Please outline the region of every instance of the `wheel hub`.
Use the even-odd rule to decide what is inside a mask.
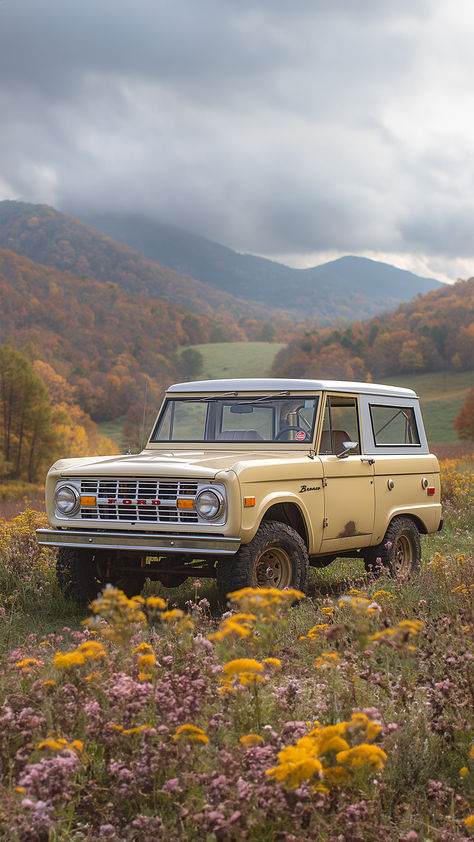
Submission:
[[[283,589],[292,585],[292,566],[290,557],[285,549],[281,547],[272,547],[263,551],[255,563],[255,581],[257,587],[271,587]]]

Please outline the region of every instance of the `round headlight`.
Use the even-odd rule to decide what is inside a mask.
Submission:
[[[205,489],[198,494],[195,500],[195,506],[199,515],[204,518],[210,520],[214,519],[221,513],[224,503],[221,495],[214,491],[209,489]]]
[[[58,512],[62,515],[73,515],[78,510],[80,501],[79,493],[75,487],[67,485],[62,485],[56,489],[54,497],[55,499],[55,505]]]

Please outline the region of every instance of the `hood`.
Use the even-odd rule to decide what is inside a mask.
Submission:
[[[264,462],[280,460],[283,455],[295,458],[294,454],[282,453],[265,455],[260,452],[216,450],[215,451],[191,450],[165,451],[148,450],[138,454],[88,458],[62,459],[54,464],[51,471],[68,477],[79,476],[105,476],[190,477],[200,479],[214,479],[220,472],[235,469],[249,462]]]

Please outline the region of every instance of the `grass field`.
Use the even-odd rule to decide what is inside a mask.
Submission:
[[[440,372],[438,373],[409,376],[402,376],[395,378],[387,378],[385,382],[390,385],[396,385],[414,389],[419,396],[428,440],[431,444],[446,444],[458,441],[454,421],[464,402],[468,391],[474,382],[474,372]]]
[[[252,377],[263,377],[270,376],[271,370],[275,356],[284,345],[279,343],[257,342],[237,342],[233,343],[215,343],[190,346],[202,355],[204,361],[202,371],[197,379],[210,379]]]

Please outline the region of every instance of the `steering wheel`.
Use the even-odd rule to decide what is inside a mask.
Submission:
[[[304,441],[308,441],[309,439],[308,433],[300,427],[296,425],[290,425],[281,429],[276,436],[275,440],[279,441],[281,437],[286,434],[290,431],[294,430],[304,434],[304,438],[298,440]]]

